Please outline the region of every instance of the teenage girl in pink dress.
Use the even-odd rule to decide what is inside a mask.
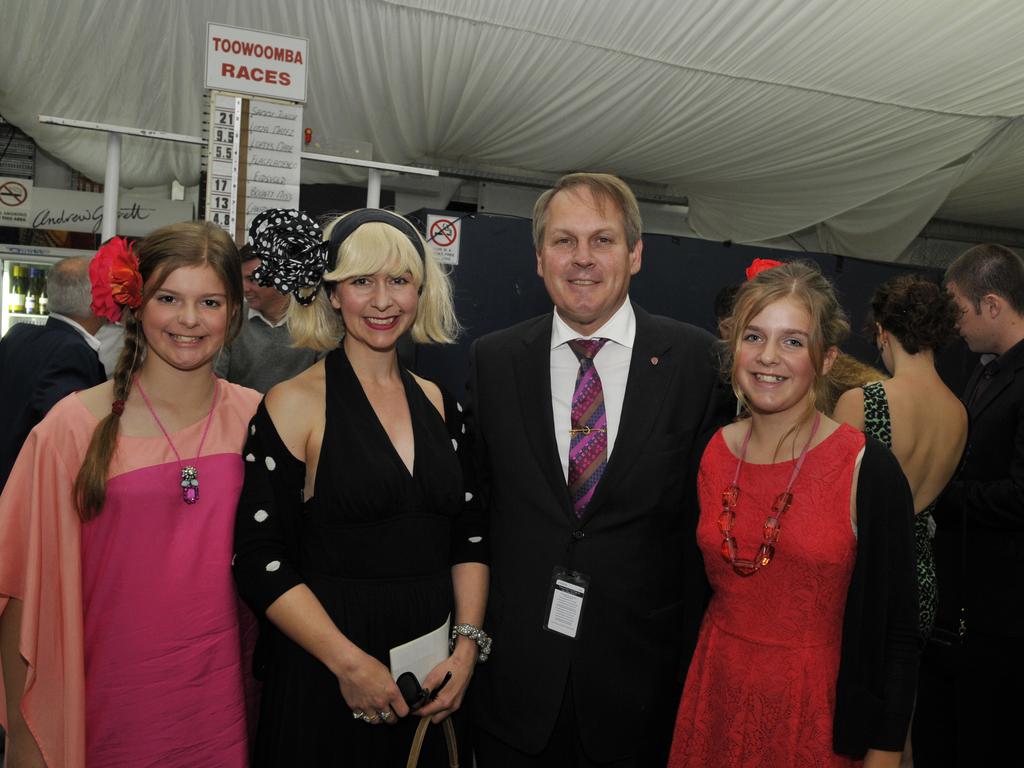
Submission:
[[[246,766],[248,757],[242,650],[245,627],[230,572],[234,516],[243,476],[241,450],[259,394],[213,377],[216,354],[239,328],[241,301],[240,265],[235,245],[222,230],[199,221],[163,227],[142,241],[137,258],[120,238],[108,242],[92,262],[93,310],[115,321],[124,309],[125,343],[113,380],[63,399],[29,436],[0,499],[0,621],[9,766],[234,766]]]

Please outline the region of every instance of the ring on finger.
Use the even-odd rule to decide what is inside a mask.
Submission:
[[[363,719],[367,718],[364,712],[360,710],[353,710],[352,713],[353,718],[357,720]]]
[[[380,714],[374,714],[372,715],[365,715],[366,722],[373,724],[380,720]]]
[[[388,711],[380,711],[379,713],[380,719],[386,722],[392,717],[392,713]]]

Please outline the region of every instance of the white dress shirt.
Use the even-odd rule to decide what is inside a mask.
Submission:
[[[91,334],[82,326],[77,322],[71,318],[55,312],[50,312],[49,317],[65,323],[70,326],[79,333],[90,347],[98,353],[101,348],[101,341]]]
[[[575,339],[605,338],[609,340],[594,357],[594,365],[601,380],[607,421],[607,454],[610,459],[620,421],[636,329],[635,314],[628,298],[608,321],[591,336],[582,336],[567,325],[555,309],[551,335],[550,368],[552,409],[556,441],[564,475],[568,479],[572,400],[580,362],[567,343]]]
[[[99,341],[101,346],[98,352],[99,358],[105,370],[108,379],[112,378],[119,358],[124,346],[124,340],[125,330],[123,324],[106,322],[98,329],[95,336]]]
[[[258,318],[271,328],[276,328],[287,324],[288,318],[287,312],[284,313],[278,321],[272,321],[265,315],[259,311],[247,305],[247,319],[250,320]]]

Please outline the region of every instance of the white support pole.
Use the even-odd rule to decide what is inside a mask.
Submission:
[[[104,241],[116,233],[121,145],[121,136],[125,135],[156,139],[203,146],[202,137],[144,129],[51,116],[39,115],[40,123],[107,132],[108,138],[108,147],[104,197],[104,214],[102,237]],[[368,168],[367,207],[379,208],[383,172],[435,177],[439,177],[439,171],[434,169],[302,152],[301,159],[364,168]]]
[[[116,234],[118,215],[119,183],[119,176],[121,152],[121,137],[119,133],[109,132],[107,136],[107,152],[104,182],[103,214],[101,234],[101,242],[105,242]]]
[[[372,168],[368,170],[367,195],[367,199],[366,208],[380,208],[381,185],[382,175],[380,170]]]

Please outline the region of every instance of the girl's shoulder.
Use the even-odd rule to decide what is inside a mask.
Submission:
[[[79,404],[87,410],[97,422],[110,413],[114,398],[114,386],[112,380],[108,380],[100,384],[85,390],[75,393],[69,397],[75,397]]]
[[[219,379],[220,399],[219,406],[237,412],[247,420],[251,418],[255,413],[262,396],[259,391],[230,382],[225,379]]]
[[[750,427],[750,418],[737,421],[735,421],[720,428],[716,436],[720,438],[731,452],[738,453],[742,442]]]
[[[102,416],[97,416],[83,398],[84,392],[70,394],[58,402],[32,430],[32,439],[39,454],[53,458],[57,456],[69,467],[76,467],[86,452],[100,419],[111,411],[109,402]]]

